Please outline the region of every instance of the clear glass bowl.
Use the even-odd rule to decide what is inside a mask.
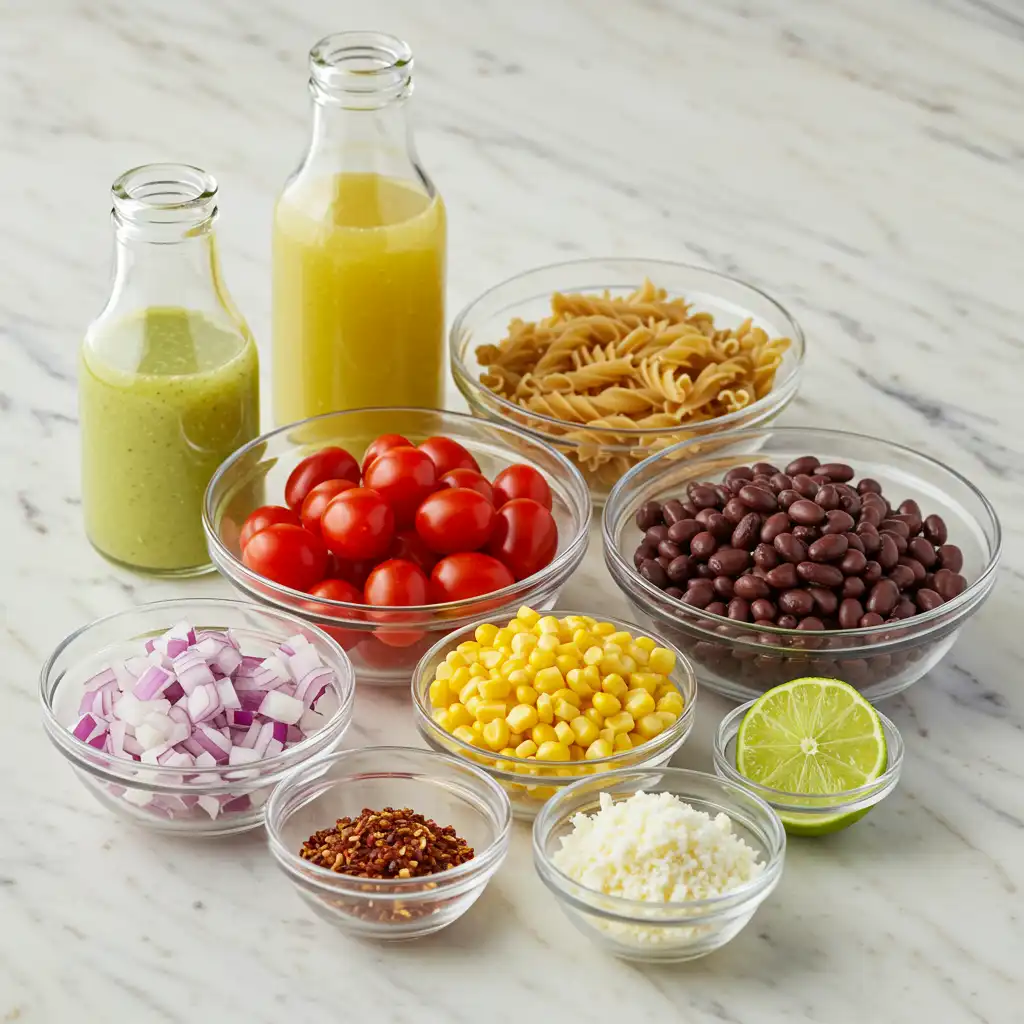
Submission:
[[[601,616],[597,617],[637,636],[648,636],[660,646],[676,651],[677,662],[670,679],[683,697],[684,710],[673,726],[641,746],[608,757],[576,762],[544,762],[497,754],[464,742],[442,728],[433,720],[429,689],[437,668],[460,643],[472,639],[476,628],[483,622],[499,622],[501,617],[489,616],[442,640],[423,657],[413,676],[412,691],[415,723],[421,736],[431,748],[453,754],[459,759],[479,766],[504,789],[511,801],[514,815],[521,820],[532,820],[546,801],[582,777],[598,775],[603,778],[610,772],[621,768],[665,765],[688,737],[694,725],[697,689],[694,673],[687,659],[670,643],[656,633],[630,622]],[[560,609],[547,613],[557,617],[589,613]]]
[[[452,376],[474,414],[499,423],[509,423],[565,453],[583,472],[596,505],[600,506],[619,477],[640,460],[679,441],[713,436],[725,431],[761,425],[775,418],[795,396],[802,374],[806,345],[801,327],[779,303],[755,287],[721,273],[683,263],[639,258],[601,258],[571,261],[530,270],[493,287],[463,309],[452,324],[450,343]],[[740,411],[674,430],[586,427],[529,411],[489,390],[479,379],[486,368],[475,358],[478,345],[495,344],[506,336],[510,320],[536,321],[551,315],[550,300],[554,292],[629,294],[647,278],[674,297],[682,296],[697,310],[713,314],[717,328],[734,328],[748,318],[771,335],[791,338],[770,394]]]
[[[805,676],[834,677],[849,682],[874,702],[904,691],[937,664],[952,646],[963,623],[981,606],[994,584],[1002,535],[995,511],[985,497],[959,473],[926,456],[889,441],[846,432],[800,427],[774,427],[680,445],[691,454],[681,459],[672,448],[633,468],[615,487],[602,514],[605,561],[614,580],[640,615],[652,622],[693,659],[700,683],[734,700],[746,701],[782,682]],[[761,460],[783,465],[806,454],[850,464],[859,477],[875,478],[895,504],[911,497],[919,502],[925,515],[940,514],[947,524],[949,541],[960,546],[964,557],[963,574],[970,583],[960,595],[929,612],[892,624],[848,630],[828,630],[811,633],[739,622],[686,605],[651,585],[635,571],[632,558],[641,536],[633,518],[643,502],[678,497],[691,481],[719,482],[730,469]]]
[[[706,773],[676,768],[625,769],[597,779],[585,779],[567,788],[546,804],[532,825],[535,869],[569,919],[583,934],[612,954],[625,959],[658,962],[693,960],[723,947],[744,928],[781,878],[787,838],[777,815],[764,801],[740,786]],[[701,900],[659,903],[639,901],[607,895],[577,883],[553,864],[552,857],[561,848],[560,839],[573,831],[572,816],[597,812],[602,792],[618,801],[627,799],[639,791],[672,793],[696,809],[714,816],[723,812],[731,818],[733,832],[755,850],[764,869],[760,875],[725,895]]]
[[[472,906],[507,855],[512,819],[508,798],[499,786],[478,769],[433,751],[398,747],[370,747],[323,756],[297,769],[274,791],[267,808],[266,823],[271,853],[299,894],[318,915],[357,938],[381,940],[412,939],[432,934],[454,922]],[[445,872],[420,878],[375,880],[342,875],[298,856],[303,843],[318,830],[332,827],[340,817],[358,817],[364,808],[381,809],[387,806],[410,809],[443,826],[451,825],[474,850],[474,859]]]
[[[721,777],[745,788],[770,805],[778,814],[788,834],[798,836],[822,835],[842,830],[858,821],[893,791],[898,784],[904,757],[904,744],[900,733],[892,721],[879,712],[887,749],[887,769],[879,778],[856,789],[827,795],[801,795],[784,792],[752,781],[741,774],[736,767],[736,739],[742,719],[755,702],[751,701],[734,709],[723,718],[715,734],[713,755],[715,771]]]
[[[585,554],[592,507],[585,482],[568,460],[547,445],[512,428],[493,425],[465,414],[427,409],[381,408],[326,414],[271,431],[235,452],[215,473],[205,497],[203,519],[213,562],[235,587],[260,602],[283,609],[325,629],[347,650],[361,682],[406,686],[419,659],[444,635],[485,614],[513,613],[524,603],[541,609],[550,606]],[[459,442],[472,453],[489,479],[513,462],[530,465],[545,475],[553,493],[553,514],[559,530],[558,550],[551,564],[532,576],[496,593],[458,602],[398,608],[374,608],[371,622],[365,606],[319,598],[275,583],[251,571],[241,561],[237,536],[247,516],[262,504],[284,504],[284,486],[290,472],[301,459],[327,444],[344,447],[359,459],[370,442],[383,433],[401,433],[415,444],[433,435],[444,435]]]
[[[274,786],[291,770],[317,754],[334,748],[341,740],[352,717],[355,674],[346,655],[330,637],[293,616],[240,601],[196,598],[157,602],[130,608],[94,621],[63,639],[41,670],[40,687],[43,723],[47,734],[87,789],[109,810],[131,822],[158,831],[195,836],[215,836],[239,833],[261,826],[265,804]],[[231,629],[240,641],[243,654],[266,658],[287,638],[302,633],[315,648],[323,663],[334,672],[335,686],[317,705],[324,715],[324,726],[310,737],[275,756],[243,767],[219,766],[182,770],[105,754],[76,739],[68,729],[77,719],[83,684],[113,660],[139,654],[145,640],[159,635],[185,619],[196,629]]]

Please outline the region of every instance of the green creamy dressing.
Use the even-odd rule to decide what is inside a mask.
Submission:
[[[202,499],[208,483],[220,463],[237,448],[257,436],[259,424],[258,356],[252,338],[221,328],[201,314],[178,308],[153,308],[101,328],[82,347],[79,395],[82,442],[82,490],[86,530],[91,543],[106,557],[133,568],[168,574],[198,571],[210,562],[201,522]]]

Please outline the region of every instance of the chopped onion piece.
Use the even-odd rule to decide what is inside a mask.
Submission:
[[[158,698],[174,681],[174,675],[163,668],[153,665],[148,668],[138,679],[133,688],[132,695],[142,701],[148,701]]]
[[[83,685],[87,693],[117,684],[117,675],[112,667],[108,667],[92,677]]]
[[[242,746],[232,746],[229,753],[228,762],[231,765],[238,765],[254,763],[261,760],[260,754],[255,750],[251,748]]]
[[[209,751],[203,750],[200,754],[195,757],[195,767],[214,767],[218,763],[215,757]]]
[[[230,679],[226,678],[216,682],[216,689],[220,699],[222,707],[226,710],[237,709],[241,707],[241,704]]]
[[[136,727],[135,732],[135,739],[139,742],[142,747],[144,752],[159,746],[167,746],[165,736],[159,731],[150,725],[143,723]]]
[[[302,702],[294,698],[272,690],[265,697],[260,709],[260,713],[273,720],[287,724],[297,724],[306,710]]]

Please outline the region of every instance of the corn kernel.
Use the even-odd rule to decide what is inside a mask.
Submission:
[[[497,760],[495,763],[495,768],[500,771],[510,772],[514,772],[516,766],[514,763],[504,760]],[[502,784],[507,788],[515,787],[517,784],[507,783]]]
[[[656,711],[655,713],[659,719],[663,722],[666,728],[668,728],[675,724],[679,716],[671,712],[661,711]]]
[[[569,615],[562,620],[568,630],[573,631],[583,628],[586,628],[586,621],[584,617],[577,615]]]
[[[528,606],[523,605],[517,612],[516,618],[526,626],[532,628],[541,618],[540,614]]]
[[[500,755],[508,757],[515,756],[515,746],[510,743],[509,745],[499,751]]]
[[[491,680],[481,681],[478,687],[478,691],[481,698],[488,701],[504,699],[511,693],[512,688],[508,680]]]
[[[588,665],[596,665],[604,658],[604,653],[601,647],[595,646],[588,647],[584,654],[584,662]]]
[[[451,697],[449,687],[447,681],[435,679],[430,685],[428,691],[431,706],[435,708],[446,708],[451,702]]]
[[[489,623],[484,623],[477,627],[474,633],[475,638],[482,646],[489,647],[493,647],[494,643],[494,639],[498,632],[498,627]]]
[[[635,689],[642,689],[652,694],[656,693],[658,686],[664,683],[664,677],[657,673],[643,671],[633,672],[630,678],[631,687]]]
[[[574,705],[565,700],[561,699],[556,700],[552,697],[553,705],[553,709],[555,718],[566,722],[570,721],[579,714],[579,709]]]
[[[621,711],[622,704],[614,695],[604,692],[594,694],[592,698],[592,707],[596,709],[605,719]]]
[[[513,620],[508,623],[507,627],[510,631],[512,635],[520,634],[525,632],[529,632],[529,628],[520,621],[518,620]]]
[[[660,718],[657,713],[651,713],[643,716],[636,723],[636,731],[646,740],[651,739],[663,732],[666,727]]]
[[[510,729],[518,733],[525,733],[537,725],[539,720],[536,708],[528,704],[518,704],[505,716]]]
[[[483,739],[490,748],[495,751],[499,751],[507,745],[510,734],[509,727],[504,719],[494,719],[485,725],[483,731]]]
[[[598,638],[594,637],[587,628],[577,628],[573,633],[571,638],[572,642],[579,652],[584,653],[592,647],[598,646]]]
[[[678,691],[674,691],[661,696],[657,701],[656,706],[656,710],[660,712],[670,712],[677,716],[681,714],[684,709],[684,704],[682,696]]]
[[[615,633],[616,629],[614,625],[608,622],[596,622],[591,628],[594,633],[599,636],[608,637]]]
[[[629,687],[620,674],[614,672],[602,676],[601,683],[601,688],[605,693],[620,699],[628,692]]]
[[[586,682],[581,672],[577,669],[567,674],[566,681],[570,690],[571,690],[581,698],[586,698],[591,697],[594,691],[592,687]]]
[[[459,684],[458,689],[459,701],[465,705],[472,696],[479,696],[479,680],[470,678],[465,681],[460,683],[454,676],[450,684],[454,690],[457,683]],[[468,669],[458,669],[455,676],[458,676],[459,672],[465,671],[468,678]]]
[[[575,743],[574,743],[569,746],[570,756],[571,760],[578,761],[585,759],[585,748]]]
[[[470,744],[474,744],[478,738],[469,726],[461,725],[453,729],[452,734],[463,742]]]
[[[606,727],[612,729],[616,735],[631,732],[634,728],[635,722],[633,716],[628,712],[624,711],[617,714],[607,717],[605,723]]]
[[[651,652],[651,654],[648,665],[650,671],[668,675],[674,670],[676,663],[676,656],[674,652],[665,648],[655,647]]]
[[[520,633],[513,637],[511,644],[512,648],[515,653],[526,657],[537,645],[537,638],[531,633]]]
[[[558,701],[563,700],[578,708],[581,707],[582,701],[581,697],[569,688],[563,687],[551,694],[553,702],[557,703]]]
[[[586,748],[599,737],[599,726],[581,714],[573,719],[569,723],[575,739],[575,742]]]
[[[512,732],[509,738],[509,747],[517,747],[525,740],[529,737],[518,733]]]
[[[526,758],[535,755],[538,748],[536,743],[531,739],[526,739],[516,746],[515,751],[515,755],[519,758]]]
[[[552,726],[541,722],[532,728],[530,735],[532,740],[539,746],[547,742],[557,742],[557,734]]]
[[[655,701],[652,695],[644,689],[637,689],[628,691],[622,706],[636,719],[655,711]]]
[[[537,702],[538,695],[537,691],[530,684],[516,684],[515,696],[517,703],[524,704],[533,705]]]
[[[657,645],[650,637],[640,637],[635,639],[635,644],[649,654],[651,652],[655,649]]]
[[[477,658],[481,650],[481,645],[474,640],[470,641],[465,641],[459,644],[455,649],[466,658],[467,662],[471,662]]]
[[[477,719],[472,722],[470,728],[477,737],[482,736],[484,723]]]
[[[647,742],[647,738],[637,731],[634,731],[626,735],[630,741],[632,749],[640,746]]]
[[[632,658],[639,666],[646,666],[649,661],[649,652],[634,641],[627,649],[628,656]]]
[[[606,740],[609,744],[613,744],[616,733],[611,728],[603,727],[599,733],[599,738]]]
[[[492,642],[492,647],[500,649],[506,647],[510,648],[512,637],[515,635],[510,628],[505,627],[498,630]]]
[[[558,635],[560,628],[560,623],[556,617],[548,615],[540,618],[536,625],[538,632],[552,634]]]
[[[549,724],[554,721],[554,710],[551,698],[549,694],[543,693],[538,696],[536,703],[536,708],[539,722]]]
[[[598,664],[602,677],[612,674],[622,677],[626,674],[625,668],[620,657],[616,654],[610,654],[606,653]]]
[[[588,665],[583,668],[582,673],[582,680],[595,692],[601,689],[601,677],[599,669],[596,665]]]
[[[599,738],[591,743],[587,748],[585,754],[585,758],[589,760],[611,756],[613,752],[613,748],[612,743],[605,739]]]
[[[450,679],[453,673],[453,667],[446,662],[442,662],[437,668],[435,672],[435,678],[439,680],[446,680]]]
[[[537,641],[537,649],[550,652],[557,656],[558,648],[560,645],[560,640],[556,634],[548,633],[543,633]]]
[[[561,743],[556,741],[549,741],[539,745],[537,753],[537,757],[538,761],[568,761],[570,758],[568,747]]]
[[[555,667],[565,676],[571,671],[578,671],[579,661],[579,657],[565,654],[556,654]]]
[[[533,681],[534,688],[540,693],[546,693],[552,695],[565,687],[565,681],[562,675],[555,666],[540,669],[536,674]]]
[[[446,656],[445,660],[448,665],[454,669],[467,666],[469,664],[464,657],[457,651],[450,651]]]
[[[604,726],[604,717],[597,708],[591,706],[583,712],[584,717],[591,721],[599,730]]]
[[[553,667],[555,663],[555,655],[551,652],[538,649],[534,649],[529,656],[529,664],[538,670]]]
[[[470,678],[473,679],[490,678],[490,672],[481,662],[476,662],[469,667]],[[496,654],[499,652],[492,652]]]
[[[480,653],[479,663],[488,669],[494,669],[500,666],[503,662],[504,658],[501,652],[496,650],[487,650]]]
[[[509,673],[506,677],[510,683],[518,688],[524,686],[529,687],[532,682],[532,677],[523,669],[517,669]]]
[[[507,710],[503,701],[481,701],[477,706],[475,713],[476,720],[486,723],[497,718],[504,720]]]
[[[546,801],[555,795],[557,791],[554,787],[542,785],[527,786],[528,794],[534,799],[541,801]]]
[[[432,715],[432,720],[447,732],[452,732],[455,727],[452,722],[451,717],[446,709],[435,709]]]
[[[477,714],[477,709],[480,703],[480,699],[478,695],[473,695],[464,705],[473,717]]]
[[[617,630],[607,637],[607,642],[616,644],[621,650],[626,650],[633,640],[632,635],[627,631]]]
[[[454,702],[449,706],[448,711],[449,718],[452,730],[462,725],[469,726],[473,720],[473,716],[465,706],[458,702]]]
[[[618,752],[627,751],[632,749],[632,744],[627,733],[624,732],[616,734],[613,745],[614,751]]]
[[[555,733],[558,741],[568,748],[575,740],[575,735],[570,725],[565,721],[558,721],[554,727]]]

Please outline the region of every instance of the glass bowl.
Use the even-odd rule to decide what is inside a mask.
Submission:
[[[839,831],[861,819],[896,788],[903,764],[904,746],[901,735],[892,721],[879,712],[887,749],[887,769],[879,778],[856,789],[825,795],[800,795],[785,792],[751,781],[736,769],[736,739],[742,720],[755,701],[751,701],[734,709],[723,718],[714,737],[714,768],[720,777],[745,788],[770,805],[778,814],[788,834],[798,836],[817,836]]]
[[[615,487],[602,514],[605,561],[615,581],[640,615],[651,621],[693,659],[700,683],[738,702],[754,698],[779,683],[805,676],[842,678],[874,702],[905,690],[934,667],[949,652],[963,623],[981,606],[994,584],[1002,534],[994,509],[982,494],[959,473],[926,456],[888,441],[852,433],[803,427],[775,427],[680,445],[692,455],[680,459],[672,449],[636,466]],[[806,632],[739,622],[692,607],[672,598],[639,576],[631,561],[640,536],[633,517],[644,501],[677,498],[691,481],[719,481],[732,468],[761,460],[783,465],[808,453],[827,460],[849,463],[860,477],[876,478],[891,500],[917,499],[925,515],[936,513],[946,520],[950,542],[960,545],[964,558],[962,573],[970,583],[960,595],[933,610],[898,622],[856,629]]]
[[[69,635],[59,644],[42,669],[39,683],[45,732],[89,791],[109,810],[132,823],[158,831],[194,836],[215,836],[239,833],[258,827],[263,821],[264,806],[274,786],[292,769],[317,754],[334,748],[341,740],[352,718],[354,675],[348,657],[329,636],[288,614],[239,601],[195,598],[163,601],[138,606],[101,618]],[[231,629],[241,644],[242,653],[266,658],[287,638],[302,633],[315,648],[323,664],[334,672],[335,686],[317,705],[324,715],[323,728],[305,740],[253,765],[192,768],[186,773],[172,767],[146,764],[99,751],[76,739],[68,729],[77,718],[83,683],[113,660],[139,654],[142,641],[160,635],[184,619],[196,628]]]
[[[322,756],[296,770],[274,791],[267,808],[266,823],[271,853],[296,890],[318,915],[357,938],[381,940],[412,939],[435,933],[461,917],[479,897],[507,854],[512,818],[509,802],[503,790],[480,770],[434,751],[397,747],[369,747]],[[473,859],[445,872],[420,878],[373,880],[339,874],[297,855],[307,838],[346,816],[356,818],[364,808],[380,809],[407,807],[442,826],[450,825],[475,851]]]
[[[722,432],[761,425],[774,419],[796,395],[804,364],[805,344],[802,330],[787,310],[760,289],[727,275],[683,263],[639,258],[601,258],[570,261],[530,270],[493,287],[463,309],[455,319],[450,336],[451,369],[455,381],[475,415],[500,423],[509,423],[565,453],[583,472],[596,505],[601,506],[617,478],[639,461],[680,441],[714,436]],[[670,297],[682,296],[697,310],[713,314],[717,328],[734,328],[749,318],[772,337],[787,337],[792,341],[777,372],[771,392],[746,408],[702,422],[682,425],[677,429],[625,429],[618,427],[586,427],[530,411],[491,391],[479,379],[486,368],[477,361],[476,350],[480,344],[495,344],[505,337],[512,318],[535,322],[551,315],[550,300],[554,292],[610,293],[621,297],[637,289],[647,279],[668,291]]]
[[[203,519],[213,563],[237,589],[260,602],[286,610],[327,630],[348,652],[361,682],[406,686],[418,661],[441,637],[486,613],[500,614],[526,603],[538,608],[548,608],[585,555],[592,507],[585,482],[568,460],[547,445],[512,428],[494,425],[464,414],[429,409],[377,408],[326,414],[271,431],[233,453],[216,472],[205,494]],[[283,504],[285,483],[292,469],[305,456],[325,445],[339,445],[360,458],[369,443],[382,433],[400,433],[416,444],[432,435],[444,435],[459,442],[472,453],[489,479],[512,463],[526,463],[544,474],[550,484],[560,543],[554,560],[540,572],[493,594],[446,604],[374,609],[371,622],[365,606],[320,598],[275,583],[249,570],[240,559],[238,534],[247,516],[261,504]]]
[[[585,776],[605,776],[616,769],[665,765],[688,737],[694,724],[697,689],[694,674],[688,660],[670,643],[656,633],[630,622],[601,616],[599,620],[610,622],[619,630],[627,630],[635,636],[649,636],[657,645],[674,651],[677,657],[676,666],[669,678],[683,697],[684,711],[672,726],[641,746],[603,758],[574,762],[543,762],[494,753],[464,742],[434,722],[428,690],[438,666],[460,643],[473,638],[476,627],[484,621],[496,621],[495,617],[472,624],[439,642],[423,658],[413,675],[412,690],[415,723],[422,738],[433,749],[450,753],[462,761],[478,765],[505,790],[511,801],[514,815],[521,820],[532,820],[546,800]],[[567,610],[551,610],[548,614],[558,617],[587,613]]]
[[[723,947],[745,927],[781,878],[787,838],[779,818],[769,805],[743,787],[709,774],[676,767],[620,770],[598,779],[584,779],[565,789],[546,804],[532,825],[535,869],[571,922],[587,937],[612,954],[625,959],[658,962],[674,962],[695,959]],[[553,856],[560,848],[560,839],[573,831],[572,819],[575,814],[592,814],[599,809],[601,794],[608,793],[616,803],[640,792],[670,792],[696,809],[714,816],[724,812],[731,820],[733,832],[756,851],[758,861],[764,865],[762,873],[725,895],[699,900],[658,903],[633,900],[605,894],[574,881],[553,863]]]

